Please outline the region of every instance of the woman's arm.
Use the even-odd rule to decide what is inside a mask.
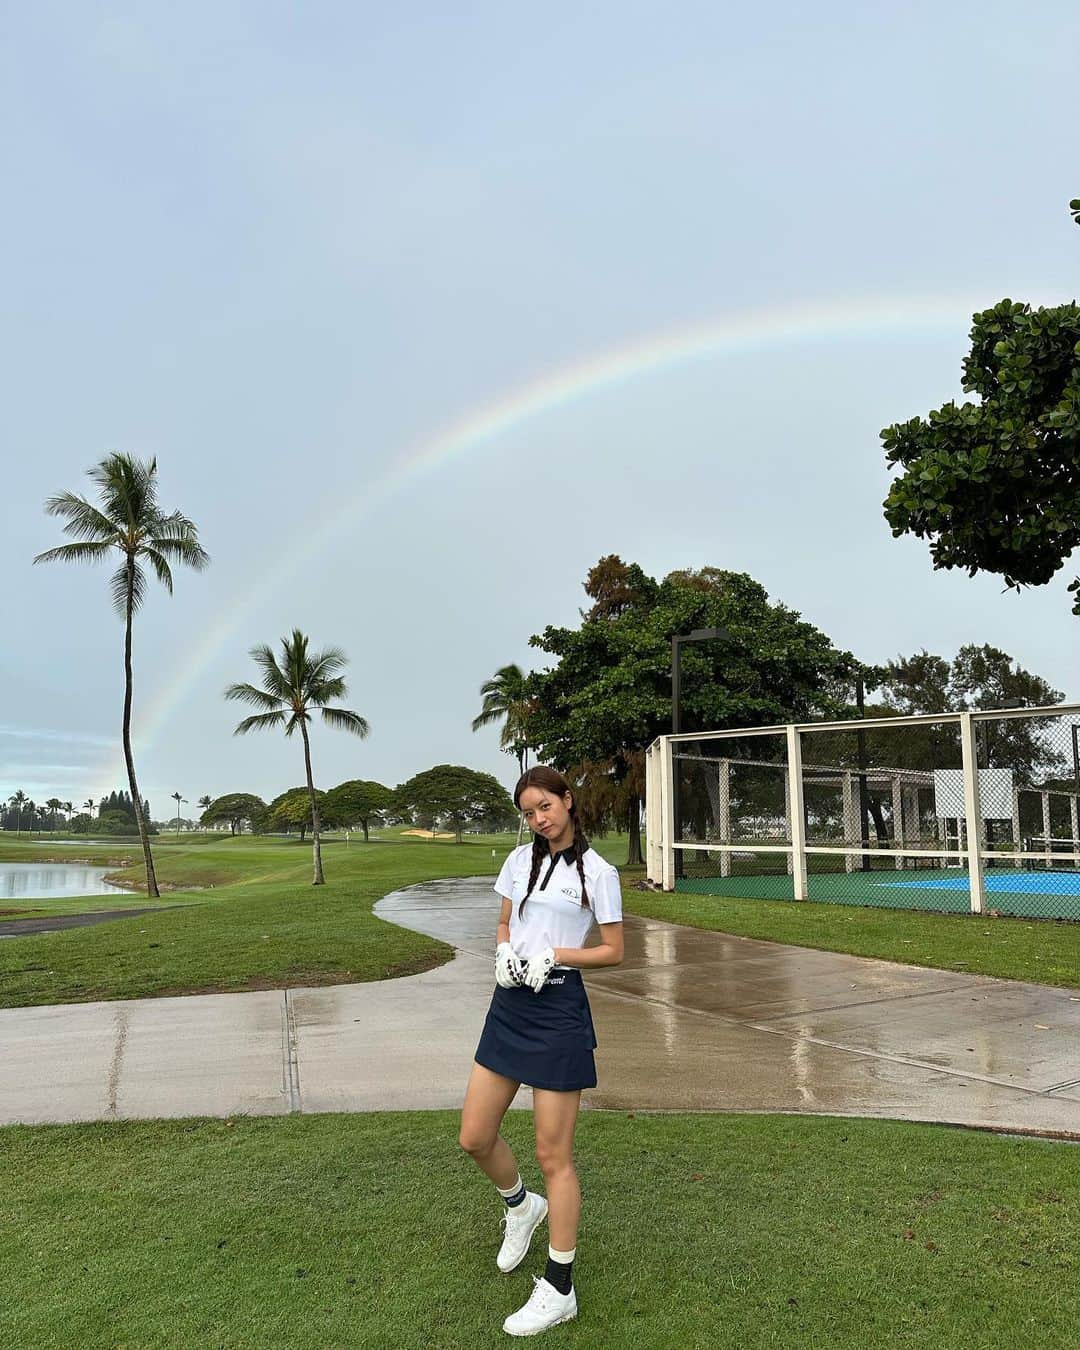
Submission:
[[[501,905],[500,916],[497,928],[496,945],[510,941],[509,927],[512,909],[512,901],[505,897],[501,897]]]
[[[620,965],[624,956],[623,925],[621,921],[598,925],[602,941],[596,946],[574,949],[554,948],[555,963],[580,968],[599,968]]]

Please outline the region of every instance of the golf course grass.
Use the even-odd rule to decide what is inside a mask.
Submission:
[[[127,1121],[0,1128],[0,1344],[5,1350],[116,1347],[480,1347],[506,1344],[501,1320],[526,1299],[547,1247],[544,1227],[523,1267],[508,1277],[495,1271],[501,1209],[490,1185],[456,1145],[458,1114],[440,1111]],[[585,1112],[578,1127],[577,1158],[585,1204],[575,1275],[581,1317],[548,1333],[545,1343],[598,1347],[983,1347],[1075,1345],[1080,1213],[1079,1146],[902,1122],[817,1117]],[[463,843],[406,841],[390,832],[370,842],[326,845],[327,886],[312,889],[310,847],[283,840],[210,838],[156,843],[161,912],[48,934],[0,939],[0,1003],[3,1007],[393,978],[449,959],[448,946],[374,918],[371,905],[386,892],[433,877],[493,875],[513,838],[471,837]],[[623,875],[627,912],[777,940],[943,966],[1075,978],[1079,953],[1073,927],[806,904],[637,891],[630,868]],[[24,913],[74,913],[147,904],[139,894],[3,905]],[[539,1184],[529,1115],[511,1112],[504,1127],[528,1183]],[[71,857],[36,841],[0,847],[1,858]],[[139,850],[113,847],[107,863],[137,883]],[[625,857],[625,838],[596,841],[613,861]]]
[[[429,969],[451,958],[449,946],[373,916],[372,905],[387,892],[437,877],[494,875],[515,836],[467,836],[463,843],[411,840],[390,830],[373,833],[371,843],[330,841],[323,848],[327,885],[311,887],[311,847],[296,840],[222,836],[163,838],[154,845],[161,900],[151,901],[139,893],[0,904],[0,920],[151,906],[160,912],[46,933],[0,939],[0,1009],[59,1003],[332,984],[385,979]],[[639,890],[643,868],[622,869],[626,912],[751,937],[946,969],[1080,987],[1080,924],[922,913],[915,911]],[[143,879],[139,849],[129,846],[64,847],[39,840],[0,843],[0,861],[94,859],[135,889]],[[626,858],[625,836],[595,840],[597,849],[618,864]]]
[[[0,1130],[4,1186],[0,1280],[0,1345],[21,1347],[492,1347],[507,1343],[500,1322],[525,1300],[546,1253],[546,1227],[520,1270],[504,1277],[495,1269],[501,1207],[490,1184],[456,1146],[457,1113],[405,1112],[17,1127]],[[585,1203],[575,1273],[580,1319],[547,1334],[544,1344],[597,1347],[990,1347],[1075,1345],[1080,1216],[1077,1147],[924,1125],[818,1118],[588,1113],[579,1121],[577,1159]],[[511,1112],[504,1129],[529,1184],[539,1184],[528,1115]]]

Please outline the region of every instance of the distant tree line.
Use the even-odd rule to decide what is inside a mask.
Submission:
[[[0,829],[17,833],[55,833],[60,830],[68,833],[102,835],[130,835],[138,833],[138,821],[130,795],[123,789],[104,795],[95,803],[91,797],[82,803],[77,811],[73,803],[53,797],[42,803],[36,803],[20,788],[0,806]],[[145,821],[150,822],[150,803],[144,799],[143,810]],[[150,833],[157,833],[156,826],[149,825]]]
[[[393,788],[372,780],[347,780],[328,790],[314,789],[315,804],[321,828],[360,830],[366,842],[373,827],[403,826],[454,833],[459,841],[464,831],[495,832],[514,827],[518,818],[507,790],[491,775],[462,766],[439,765]],[[267,803],[255,794],[239,792],[226,794],[212,801],[201,814],[202,825],[229,830],[230,834],[296,832],[304,841],[314,825],[311,795],[306,784],[288,789]]]

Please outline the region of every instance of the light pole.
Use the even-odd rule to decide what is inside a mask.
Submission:
[[[689,634],[672,636],[671,642],[672,652],[672,735],[678,735],[681,730],[681,648],[685,643],[719,640],[730,641],[730,633],[724,628],[693,629]],[[680,773],[676,769],[672,776],[672,800],[674,823],[677,838],[681,841],[682,831],[679,785]],[[674,854],[674,870],[676,879],[683,875],[682,849],[675,849]]]

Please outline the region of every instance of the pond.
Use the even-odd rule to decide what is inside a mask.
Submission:
[[[104,878],[110,869],[83,863],[0,862],[0,901],[66,897],[85,895],[130,894],[126,889],[107,883]]]

